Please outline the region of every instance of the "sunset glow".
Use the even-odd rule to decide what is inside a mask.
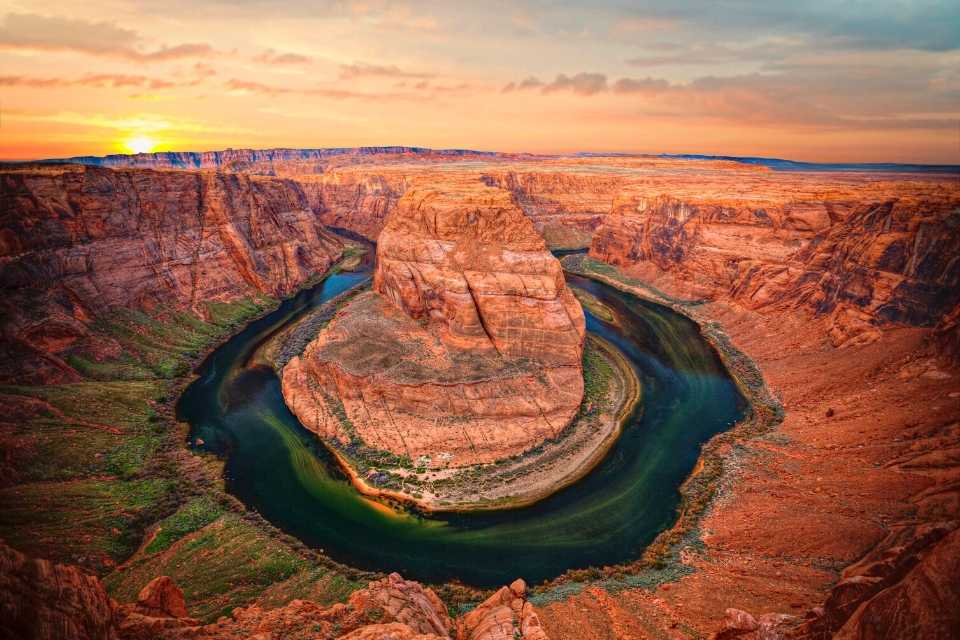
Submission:
[[[154,150],[156,143],[149,137],[142,135],[141,135],[128,139],[125,143],[126,148],[133,153],[148,153]]]
[[[724,2],[622,3],[513,2],[499,3],[348,1],[316,4],[296,1],[277,6],[251,2],[236,6],[216,0],[155,2],[69,1],[43,7],[26,0],[7,0],[0,12],[0,88],[3,100],[0,158],[12,159],[139,151],[162,131],[162,148],[200,150],[234,147],[317,147],[391,144],[539,152],[601,150],[779,156],[807,160],[958,162],[960,105],[960,6],[955,2],[883,2],[869,6],[823,0],[806,3],[757,3],[757,10]]]

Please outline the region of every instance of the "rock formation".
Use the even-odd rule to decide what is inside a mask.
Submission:
[[[777,207],[757,207],[755,203],[687,201],[666,194],[654,197],[625,195],[617,199],[593,240],[589,255],[606,262],[639,271],[649,278],[665,277],[686,295],[733,299],[749,307],[797,306],[832,318],[831,339],[836,346],[878,339],[880,325],[898,324],[930,326],[960,303],[960,263],[955,256],[960,248],[960,225],[957,221],[960,193],[918,199],[905,197],[861,202],[834,202],[786,203]]]
[[[547,636],[531,603],[526,600],[526,585],[523,580],[518,579],[507,587],[503,587],[476,608],[463,617],[458,623],[458,637],[467,640],[512,640],[518,638],[524,638],[530,640],[547,640]]]
[[[118,639],[115,606],[98,579],[72,566],[56,565],[46,560],[29,558],[0,542],[0,631],[4,638],[40,640],[114,640]]]
[[[90,326],[112,308],[134,309],[152,312],[187,311],[203,316],[208,302],[226,302],[261,294],[287,296],[316,274],[324,272],[341,253],[342,243],[323,228],[308,206],[301,190],[289,181],[209,172],[179,172],[52,165],[13,165],[0,171],[0,281],[4,290],[3,364],[1,378],[45,382],[77,380],[80,376],[64,361],[67,354],[77,352],[94,354],[118,351],[107,336],[100,335]]]
[[[11,640],[125,640],[246,640],[250,638],[302,638],[306,640],[330,640],[337,638],[360,640],[547,640],[532,605],[526,600],[526,588],[521,579],[500,590],[460,620],[451,620],[443,603],[433,591],[394,573],[353,593],[346,603],[323,607],[309,601],[295,600],[280,608],[264,609],[256,605],[234,610],[232,616],[207,625],[188,617],[182,592],[167,576],[157,577],[144,587],[135,603],[119,604],[110,598],[100,580],[71,566],[50,564],[47,560],[30,559],[0,542],[0,633]]]
[[[826,640],[830,638],[864,640],[891,638],[907,640],[947,640],[960,634],[960,611],[955,605],[960,595],[960,529],[952,522],[941,525],[913,528],[893,534],[860,562],[846,569],[842,580],[832,588],[826,601],[803,616],[769,613],[756,617],[738,609],[728,609],[720,629],[713,636],[714,640]]]
[[[375,293],[361,295],[351,302],[308,347],[283,370],[284,397],[305,426],[327,439],[347,445],[355,438],[370,446],[431,466],[462,466],[501,459],[524,451],[560,433],[576,412],[582,395],[581,357],[585,319],[577,301],[566,287],[561,268],[507,192],[471,180],[415,187],[407,191],[379,238]]]

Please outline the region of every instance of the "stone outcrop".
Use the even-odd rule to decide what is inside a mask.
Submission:
[[[54,564],[46,560],[29,558],[0,542],[0,629],[4,638],[40,640],[118,640],[115,606],[98,579],[73,566]]]
[[[543,241],[506,192],[469,181],[434,184],[409,190],[378,240],[378,266],[373,287],[413,319],[424,319],[438,328],[444,343],[483,352],[493,351],[508,358],[534,358],[548,366],[578,364],[585,330],[582,310],[566,286],[560,263],[547,252]]]
[[[375,291],[352,300],[305,350],[301,357],[292,359],[283,371],[283,391],[288,404],[304,425],[326,439],[347,446],[354,438],[371,447],[391,452],[430,467],[461,466],[493,461],[523,452],[560,433],[576,412],[582,396],[581,356],[585,329],[583,311],[565,284],[561,268],[507,192],[486,186],[476,179],[408,189],[379,239]]]
[[[310,278],[325,271],[340,254],[343,244],[318,221],[298,186],[286,180],[214,173],[110,169],[60,165],[13,165],[0,171],[0,282],[3,288],[3,366],[0,378],[48,382],[77,380],[80,376],[65,361],[69,353],[103,354],[118,351],[108,337],[91,330],[91,325],[113,307],[158,312],[187,311],[203,317],[208,302],[227,302],[263,294],[279,296],[290,294]]]
[[[138,595],[136,606],[139,611],[145,615],[151,615],[155,617],[164,617],[183,618],[188,616],[185,600],[182,592],[169,576],[158,576],[145,586]]]
[[[460,620],[451,620],[443,603],[432,590],[393,573],[352,594],[346,603],[324,607],[306,600],[295,600],[280,608],[264,609],[256,605],[234,610],[232,615],[207,625],[188,617],[181,590],[166,576],[157,577],[144,587],[134,604],[121,604],[111,600],[99,579],[72,567],[29,558],[0,542],[0,629],[4,638],[40,640],[244,640],[251,638],[302,638],[306,640],[332,640],[337,637],[357,640],[548,640],[531,605],[525,598],[525,585],[519,580],[500,590]]]
[[[480,605],[462,618],[458,624],[458,637],[467,640],[513,640],[517,638],[524,638],[530,640],[547,640],[547,635],[540,625],[540,621],[531,604],[526,598],[526,584],[521,578],[502,588]]]

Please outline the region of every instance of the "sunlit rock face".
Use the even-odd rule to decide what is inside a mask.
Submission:
[[[878,340],[883,327],[896,324],[930,326],[960,304],[960,273],[955,256],[960,243],[959,194],[928,189],[929,194],[878,190],[861,200],[835,200],[826,194],[820,202],[790,202],[786,194],[764,206],[732,198],[680,198],[669,195],[624,194],[618,197],[592,240],[591,257],[642,273],[649,278],[667,276],[671,284],[689,295],[734,300],[750,308],[795,307],[831,318],[830,338],[835,347]]]
[[[316,274],[325,272],[342,252],[342,243],[318,221],[297,185],[282,179],[233,174],[117,169],[68,165],[15,165],[0,171],[0,281],[4,290],[4,347],[8,352],[0,377],[49,382],[76,380],[80,376],[64,361],[73,353],[95,360],[120,348],[89,327],[113,308],[141,310],[153,314],[180,311],[203,317],[209,302],[229,302],[264,294],[281,297],[290,294]]]
[[[414,319],[425,319],[436,325],[445,344],[482,351],[492,350],[507,358],[528,357],[547,365],[575,365],[580,359],[584,328],[583,314],[565,283],[560,265],[507,192],[465,180],[461,183],[415,188],[408,192],[380,236],[375,289]]]
[[[585,327],[581,308],[565,284],[560,266],[508,193],[469,178],[415,186],[404,195],[379,238],[378,265],[372,292],[358,297],[343,309],[309,346],[283,370],[283,391],[288,404],[307,428],[344,444],[355,436],[368,445],[439,466],[460,466],[497,460],[525,451],[560,433],[577,411],[583,392],[581,358]]]

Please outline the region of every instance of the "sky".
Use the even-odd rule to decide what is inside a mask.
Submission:
[[[812,161],[960,163],[960,2],[873,0],[598,2],[498,1],[391,2],[375,0],[239,0],[65,0],[55,3],[0,0],[0,159],[18,159],[156,150],[399,145],[545,153],[604,151],[772,156]]]

